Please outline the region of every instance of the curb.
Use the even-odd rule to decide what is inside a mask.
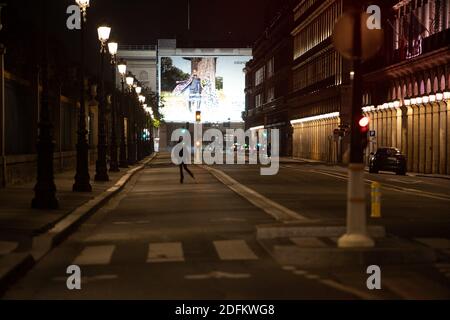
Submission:
[[[97,211],[114,196],[121,191],[136,173],[140,171],[158,155],[155,153],[138,166],[129,170],[119,179],[115,185],[77,208],[60,221],[50,230],[43,234],[36,237],[32,238],[32,248],[29,253],[11,254],[0,259],[0,298],[8,287],[16,281],[21,276],[27,272],[40,260],[45,256],[54,248],[66,239],[70,235],[85,221]]]

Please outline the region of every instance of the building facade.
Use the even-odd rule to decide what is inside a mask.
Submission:
[[[336,22],[350,2],[343,0],[330,0],[326,1],[304,0],[298,2],[293,10],[294,24],[291,33],[293,43],[292,60],[292,91],[288,99],[289,109],[289,115],[293,129],[293,157],[336,163],[348,161],[349,155],[348,138],[334,135],[334,130],[345,124],[350,122],[350,87],[350,76],[351,66],[334,48],[332,41],[332,33]]]
[[[382,15],[382,27],[385,34],[383,47],[375,58],[364,62],[363,69],[364,93],[362,103],[364,113],[371,118],[369,143],[365,155],[366,159],[380,147],[398,147],[408,158],[408,172],[450,174],[450,129],[448,108],[450,95],[449,82],[450,0],[396,0],[379,2]],[[248,67],[247,82],[247,106],[246,117],[247,127],[270,128],[270,123],[279,121],[275,109],[291,122],[286,131],[291,133],[290,137],[282,139],[281,144],[292,145],[290,156],[334,163],[347,163],[349,159],[349,136],[342,134],[349,125],[351,106],[351,78],[352,65],[335,50],[332,41],[332,34],[336,21],[354,3],[346,0],[330,0],[326,1],[300,0],[291,5],[290,11],[277,20],[277,25],[290,25],[291,56],[285,64],[290,64],[289,71],[284,77],[286,91],[276,92],[276,98],[284,102],[271,111],[266,98],[258,96],[270,82],[266,74],[259,71],[270,56],[257,52],[270,52],[279,48],[280,41],[272,43],[266,38],[267,46],[262,46],[260,41],[255,43],[255,58]],[[273,25],[267,30],[278,30]],[[271,112],[264,112],[267,107]]]
[[[243,117],[246,122],[246,129],[258,128],[262,127],[280,130],[280,155],[291,155],[292,138],[287,98],[291,89],[292,43],[290,34],[292,23],[292,1],[284,1],[284,5],[280,6],[275,15],[261,37],[256,42],[253,49],[253,59],[246,66],[246,110]]]
[[[364,78],[365,87],[364,104],[366,113],[371,119],[371,129],[374,135],[369,144],[368,153],[373,152],[379,147],[384,146],[398,147],[408,158],[408,171],[431,174],[450,174],[450,115],[449,111],[450,101],[450,0],[412,0],[410,1],[395,1],[389,11],[389,25],[385,27],[388,31],[382,57],[378,60],[384,65],[368,71]]]
[[[120,45],[117,56],[124,59],[127,63],[127,70],[131,72],[144,87],[150,88],[153,92],[157,92],[157,55],[156,46],[152,45]],[[117,72],[117,83],[120,84],[120,77]]]

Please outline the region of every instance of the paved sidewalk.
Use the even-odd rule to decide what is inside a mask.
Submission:
[[[91,184],[93,189],[92,193],[76,193],[71,190],[74,182],[75,171],[69,171],[55,175],[55,181],[60,208],[56,210],[36,210],[31,208],[31,201],[34,196],[34,182],[0,189],[0,285],[6,277],[24,264],[29,265],[44,255],[62,238],[68,235],[73,228],[88,215],[92,213],[126,184],[133,174],[144,167],[154,157],[148,157],[135,165],[116,173],[109,172],[110,182],[96,182],[92,180],[95,175],[95,166],[90,166]],[[46,241],[45,246],[39,240],[39,254],[36,254],[37,239],[41,240],[43,237]]]

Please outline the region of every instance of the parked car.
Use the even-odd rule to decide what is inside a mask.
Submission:
[[[375,154],[372,153],[369,160],[369,173],[377,173],[381,170],[386,171],[392,171],[399,175],[405,175],[407,171],[407,167],[406,158],[397,148],[389,147],[390,148],[383,147],[385,148],[379,148]]]

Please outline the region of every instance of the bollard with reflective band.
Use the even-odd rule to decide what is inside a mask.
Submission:
[[[371,188],[372,208],[371,213],[371,217],[374,218],[381,218],[381,187],[380,183],[376,182],[373,182]]]

